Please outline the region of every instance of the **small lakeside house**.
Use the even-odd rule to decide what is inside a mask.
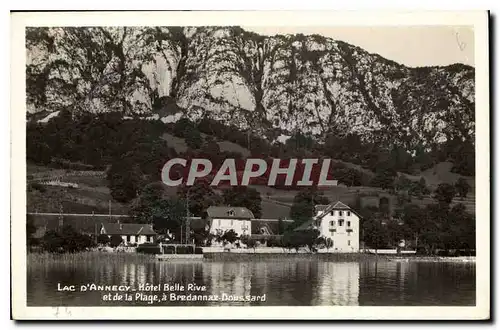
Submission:
[[[157,235],[157,233],[153,230],[152,225],[146,224],[124,223],[103,223],[99,234],[105,234],[110,238],[113,236],[120,236],[125,244],[140,244],[148,242],[153,243]]]
[[[342,202],[338,201],[327,205],[315,205],[315,217],[295,229],[297,231],[311,229],[315,229],[319,230],[321,236],[325,238],[330,238],[333,242],[332,250],[340,252],[359,252],[360,219],[361,217],[357,212]]]
[[[207,221],[209,225],[209,232],[212,234],[216,234],[219,232],[225,232],[233,229],[239,237],[251,234],[251,223],[254,216],[250,210],[244,207],[220,206],[211,206],[205,211],[204,217]]]

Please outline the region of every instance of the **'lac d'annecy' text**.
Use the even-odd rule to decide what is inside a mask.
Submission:
[[[255,295],[238,295],[222,292],[218,294],[211,294],[205,285],[201,285],[194,283],[181,284],[179,283],[172,283],[154,284],[146,283],[140,284],[135,287],[128,285],[101,285],[93,283],[84,284],[79,286],[73,285],[64,285],[58,282],[57,291],[70,291],[74,292],[97,291],[102,292],[101,300],[105,302],[122,302],[154,304],[160,304],[170,302],[190,302],[203,301],[226,302],[266,302],[266,293],[261,296]]]

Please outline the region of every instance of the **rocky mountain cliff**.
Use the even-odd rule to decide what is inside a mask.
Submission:
[[[27,28],[27,99],[29,112],[56,111],[69,107],[72,111],[122,111],[124,115],[160,113],[172,116],[179,112],[193,120],[207,117],[264,135],[289,134],[298,131],[315,135],[321,140],[328,134],[343,135],[356,132],[364,141],[390,144],[396,141],[410,150],[418,144],[429,147],[453,139],[474,142],[474,67],[458,64],[442,67],[409,68],[344,42],[317,35],[287,35],[263,36],[235,27],[138,27],[98,28]]]

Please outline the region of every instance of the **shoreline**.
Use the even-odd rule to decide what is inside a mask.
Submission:
[[[287,260],[315,260],[331,262],[349,262],[374,261],[411,262],[433,262],[476,263],[476,256],[449,257],[433,256],[399,255],[362,253],[250,253],[210,252],[204,254],[204,260],[217,261],[228,261],[232,262],[245,261]]]
[[[273,260],[277,261],[284,260],[310,260],[332,262],[344,262],[383,261],[404,263],[413,262],[430,262],[453,263],[476,263],[476,256],[443,257],[439,256],[391,255],[364,253],[259,253],[205,252],[201,258],[195,261],[220,262],[242,262],[265,261]],[[63,263],[65,264],[78,263],[88,260],[93,260],[106,261],[112,263],[135,262],[158,262],[181,261],[187,262],[196,260],[188,258],[165,258],[165,261],[158,260],[157,255],[125,252],[117,252],[85,251],[87,252],[69,253],[63,254],[43,252],[45,253],[32,252],[27,254],[27,264],[35,266],[50,263]]]

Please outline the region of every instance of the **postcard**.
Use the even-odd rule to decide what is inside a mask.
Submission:
[[[418,319],[453,320],[486,320],[490,318],[489,72],[488,11],[438,12],[425,11],[319,12],[278,11],[168,12],[16,12],[11,14],[11,116],[12,158],[11,187],[12,319],[21,320],[139,319],[144,320],[375,320]]]

